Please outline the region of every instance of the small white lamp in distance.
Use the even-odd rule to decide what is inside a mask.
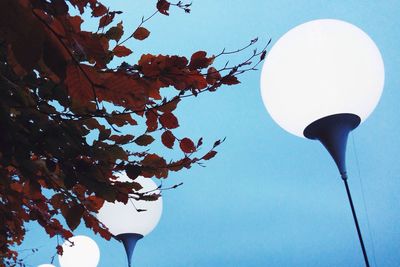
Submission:
[[[55,265],[51,264],[42,264],[37,267],[55,267]]]
[[[99,221],[106,225],[111,233],[119,240],[123,242],[126,252],[128,260],[128,266],[131,266],[131,260],[134,249],[138,240],[149,234],[157,225],[161,217],[163,204],[161,195],[157,200],[151,201],[137,200],[133,198],[129,199],[127,203],[115,202],[116,203],[105,202],[103,206],[99,211],[98,216]],[[135,179],[135,182],[139,183],[143,188],[138,192],[142,193],[151,192],[151,194],[160,194],[158,187],[152,179],[140,176]],[[117,181],[123,182],[132,181],[126,174],[122,174]]]
[[[95,267],[98,265],[100,258],[100,251],[98,246],[94,240],[86,236],[80,235],[70,237],[69,241],[65,241],[62,246],[63,250],[63,254],[58,256],[59,262],[61,267]]]

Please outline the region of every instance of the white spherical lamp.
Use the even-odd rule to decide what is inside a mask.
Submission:
[[[304,137],[304,129],[313,122],[329,115],[345,113],[357,115],[362,122],[369,116],[379,101],[384,86],[384,67],[382,58],[378,48],[370,37],[358,27],[344,21],[331,19],[319,19],[302,24],[290,30],[279,39],[268,54],[263,66],[261,78],[261,88],[262,98],[268,111],[272,117],[283,129],[297,136]]]
[[[123,242],[127,254],[129,267],[131,264],[131,259],[133,251],[137,241],[147,235],[155,228],[159,221],[162,213],[163,204],[161,196],[156,200],[152,201],[136,200],[133,196],[126,204],[119,202],[111,203],[106,201],[103,206],[99,211],[98,215],[98,219],[109,228],[109,231],[119,240]],[[152,179],[140,176],[134,180],[142,186],[142,188],[138,193],[160,194],[158,187]],[[127,175],[123,173],[118,180],[122,182],[130,181]]]
[[[290,30],[279,39],[268,54],[264,63],[261,76],[261,92],[264,103],[271,116],[283,129],[297,136],[320,140],[335,160],[341,174],[346,176],[345,159],[345,152],[348,133],[355,128],[368,117],[376,106],[382,93],[384,82],[384,64],[379,50],[371,38],[359,28],[347,22],[333,19],[319,19],[302,24]]]
[[[70,241],[65,241],[62,246],[63,250],[63,254],[58,256],[59,262],[61,267],[95,267],[98,265],[100,258],[100,252],[99,248],[94,240],[86,236],[79,235],[73,237],[68,240]]]
[[[368,259],[347,181],[347,175],[345,163],[345,154],[348,134],[369,116],[376,106],[381,96],[384,84],[384,64],[378,48],[369,36],[359,28],[347,22],[331,19],[322,19],[308,22],[293,28],[279,39],[266,57],[261,74],[261,92],[264,103],[272,118],[285,130],[300,137],[319,140],[330,153],[338,168],[345,185],[347,194],[362,250],[366,266],[369,267]]]
[[[38,265],[38,267],[55,267],[55,265],[51,264],[40,264],[42,265]]]

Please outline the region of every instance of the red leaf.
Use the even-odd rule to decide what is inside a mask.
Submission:
[[[155,140],[152,136],[144,134],[145,135],[142,135],[133,141],[138,145],[141,146],[146,146],[150,144]]]
[[[168,170],[166,167],[167,165],[165,159],[155,154],[149,154],[143,159],[142,164],[142,174],[144,177],[148,177],[155,176],[159,178],[166,178],[168,175]]]
[[[158,0],[157,4],[157,8],[159,12],[163,14],[168,16],[169,15],[168,11],[170,7],[170,3],[168,1],[164,0]]]
[[[130,49],[124,46],[120,45],[119,45],[117,46],[113,49],[113,51],[114,55],[118,57],[124,57],[129,55],[133,52]]]
[[[168,148],[172,149],[176,138],[175,137],[172,133],[171,131],[167,130],[161,136],[162,143]]]
[[[117,26],[113,27],[112,27],[107,31],[105,35],[108,39],[113,40],[115,40],[117,42],[120,40],[124,33],[122,22],[118,23]]]
[[[156,130],[157,130],[158,126],[158,117],[155,111],[151,110],[146,112],[146,120],[147,130],[148,132],[152,132]]]
[[[201,158],[204,160],[208,160],[214,157],[217,153],[217,152],[213,150],[209,152]]]
[[[205,68],[212,64],[214,60],[214,57],[208,58],[206,57],[207,53],[204,51],[197,51],[199,52],[195,52],[191,57],[191,59],[189,65],[189,69],[192,70]]]
[[[112,114],[112,116],[111,117],[107,117],[106,119],[110,124],[114,124],[118,126],[119,127],[121,127],[127,124],[132,125],[137,125],[137,123],[132,117],[130,114]],[[100,96],[102,95],[100,94],[99,94]]]
[[[191,153],[197,150],[192,140],[188,138],[183,138],[180,142],[180,147],[183,152],[187,153]]]
[[[98,211],[103,205],[105,201],[104,199],[96,196],[89,196],[86,200],[86,205],[89,206],[90,209],[94,211]]]
[[[14,182],[10,184],[10,188],[15,191],[18,192],[22,192],[23,188],[22,184],[17,182]]]
[[[146,39],[150,34],[150,33],[147,29],[143,27],[138,27],[140,28],[137,28],[133,34],[133,36],[135,39],[142,40]]]
[[[92,9],[92,16],[97,17],[99,17],[105,15],[108,11],[108,10],[105,6],[100,3],[97,3],[98,5]]]
[[[63,255],[63,249],[61,245],[57,245],[56,250],[57,250],[57,254],[59,255]]]
[[[99,22],[99,28],[102,28],[108,25],[113,21],[115,14],[114,12],[110,12],[109,14],[105,15],[102,17],[101,18]]]
[[[175,110],[177,106],[181,99],[182,98],[176,97],[171,100],[167,102],[158,108],[156,108],[160,111],[165,112],[171,112]]]
[[[217,81],[221,79],[221,75],[214,67],[210,67],[207,72],[206,81],[211,85],[215,84]]]
[[[64,15],[68,13],[68,6],[64,0],[53,0],[51,4],[52,4],[53,9],[56,15]]]
[[[68,209],[68,210],[65,218],[68,226],[72,231],[75,230],[80,223],[84,211],[84,207],[81,205],[75,205]]]
[[[69,22],[71,26],[75,32],[79,32],[81,29],[81,24],[83,23],[83,19],[79,16],[72,16],[70,17],[69,18]]]
[[[94,96],[91,84],[83,73],[81,69],[77,66],[73,64],[69,64],[67,67],[67,71],[65,83],[68,88],[68,92],[72,99],[82,103],[85,103],[90,100],[94,99]],[[84,64],[80,66],[84,69]]]
[[[163,127],[167,128],[168,129],[173,129],[178,127],[179,125],[177,118],[171,113],[169,112],[167,112],[160,116],[159,120]]]
[[[128,177],[134,180],[140,175],[142,170],[141,170],[140,166],[132,164],[130,164],[126,166],[126,170],[125,170]]]
[[[237,79],[237,77],[230,75],[227,76],[223,77],[221,80],[222,84],[231,85],[237,84],[241,82]]]
[[[131,141],[134,137],[135,136],[131,135],[127,134],[129,135],[113,135],[108,138],[113,141],[117,144],[125,144]]]

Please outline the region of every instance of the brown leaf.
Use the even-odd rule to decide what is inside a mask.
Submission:
[[[240,83],[240,82],[237,78],[237,77],[230,75],[226,76],[225,76],[221,79],[221,83],[224,84],[228,85],[232,85]]]
[[[217,152],[213,150],[209,152],[201,158],[204,160],[208,160],[214,157],[217,153]]]
[[[113,135],[109,137],[109,140],[111,140],[115,142],[117,144],[125,144],[131,141],[134,137],[135,136],[131,135],[127,134],[129,135]]]
[[[158,117],[155,111],[151,110],[150,110],[146,112],[146,120],[147,130],[148,132],[152,132],[156,130],[157,130],[158,126]]]
[[[134,140],[135,143],[140,146],[146,146],[152,143],[155,139],[150,135],[147,135],[145,134],[138,137],[138,138]]]
[[[162,112],[171,112],[175,110],[178,104],[181,100],[181,98],[177,97],[176,97],[171,100],[167,102],[159,107],[157,109]]]
[[[171,131],[167,130],[161,136],[162,143],[168,148],[172,149],[176,138],[175,137],[172,133]]]
[[[69,208],[66,215],[66,219],[65,217],[68,226],[72,231],[75,230],[80,223],[84,210],[85,210],[83,206],[78,204]]]
[[[173,129],[178,127],[179,125],[177,118],[170,112],[167,112],[165,113],[159,117],[159,120],[162,126],[168,129]]]
[[[121,127],[128,124],[134,126],[132,125],[137,125],[137,123],[132,117],[130,114],[111,114],[111,117],[107,117],[106,119],[110,124],[114,124],[119,127]]]
[[[208,84],[212,85],[216,83],[217,81],[221,79],[221,75],[214,67],[210,67],[207,72],[206,80]]]
[[[181,150],[185,153],[191,153],[196,151],[196,148],[192,140],[188,138],[183,138],[180,142],[180,146]]]
[[[121,22],[116,25],[118,26],[111,27],[105,34],[107,38],[111,40],[115,40],[117,42],[119,41],[124,33],[122,22]]]
[[[105,201],[104,199],[96,196],[88,196],[90,197],[86,198],[86,205],[93,211],[98,211],[103,205]]]
[[[191,59],[188,67],[189,67],[190,70],[200,69],[208,67],[209,65],[213,63],[214,59],[214,57],[208,58],[206,57],[207,53],[204,51],[197,51],[199,52],[195,52],[191,57]]]
[[[125,170],[128,177],[134,180],[141,174],[141,170],[142,171],[140,166],[134,164],[131,164],[127,165]]]
[[[67,67],[66,78],[65,83],[67,86],[69,94],[73,100],[78,102],[85,103],[90,100],[94,99],[94,96],[91,83],[89,81],[80,68],[74,64],[69,64]]]
[[[168,12],[170,7],[170,3],[168,1],[164,0],[158,0],[157,4],[157,8],[160,13],[168,16],[169,14]]]
[[[63,255],[63,249],[61,245],[57,245],[56,248],[58,256],[59,255]]]
[[[102,16],[99,22],[99,28],[102,28],[108,25],[113,21],[115,14],[116,13],[111,12],[107,14],[103,16]]]
[[[97,7],[96,5],[92,10],[92,16],[95,17],[99,17],[105,15],[108,11],[108,9],[103,5],[101,3],[97,3]]]
[[[133,37],[138,40],[143,40],[147,38],[150,34],[150,30],[149,32],[147,29],[143,27],[139,27],[139,29],[138,27],[134,33],[133,32]]]
[[[117,45],[119,46],[116,46],[113,50],[114,55],[118,57],[124,57],[129,55],[132,54],[132,51],[128,48],[122,45]]]

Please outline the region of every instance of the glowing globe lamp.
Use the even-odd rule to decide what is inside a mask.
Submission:
[[[300,137],[319,140],[330,153],[338,168],[345,185],[367,267],[369,265],[347,183],[347,176],[345,162],[345,154],[348,134],[370,115],[378,103],[382,93],[384,84],[384,64],[379,50],[371,38],[363,31],[350,23],[333,19],[319,19],[302,24],[290,30],[279,39],[269,52],[264,63],[261,76],[261,92],[263,101],[269,113],[275,122],[288,132]]]
[[[37,267],[56,267],[54,265],[50,264],[42,264]]]
[[[62,246],[63,250],[63,255],[58,255],[60,266],[63,267],[75,267],[80,266],[91,267],[95,267],[98,265],[100,258],[100,251],[95,241],[88,237],[81,235],[71,237],[69,241],[65,241]]]
[[[135,248],[137,241],[147,235],[155,228],[159,221],[162,213],[162,200],[161,195],[157,200],[153,201],[136,200],[133,195],[126,204],[119,202],[111,203],[106,201],[103,206],[99,211],[98,215],[98,219],[109,228],[109,231],[119,240],[123,242],[127,255],[128,261],[128,265],[131,266],[131,260],[134,248]],[[138,193],[143,193],[150,192],[150,194],[161,194],[157,186],[152,179],[139,176],[139,177],[134,180],[142,186],[142,188]],[[118,180],[122,182],[131,181],[126,174],[120,176]]]
[[[344,155],[335,155],[344,152],[348,132],[354,129],[369,116],[376,106],[382,93],[384,82],[384,67],[382,58],[378,48],[369,36],[359,28],[347,22],[331,19],[322,19],[308,22],[293,28],[279,39],[268,54],[263,66],[261,78],[261,92],[264,103],[270,115],[283,129],[295,135],[312,139],[318,139],[326,145],[333,156],[341,172],[345,172]],[[332,137],[322,136],[320,124],[325,124],[331,128],[342,128],[333,130],[341,133],[334,141]],[[342,143],[335,151],[333,143],[337,142]]]

